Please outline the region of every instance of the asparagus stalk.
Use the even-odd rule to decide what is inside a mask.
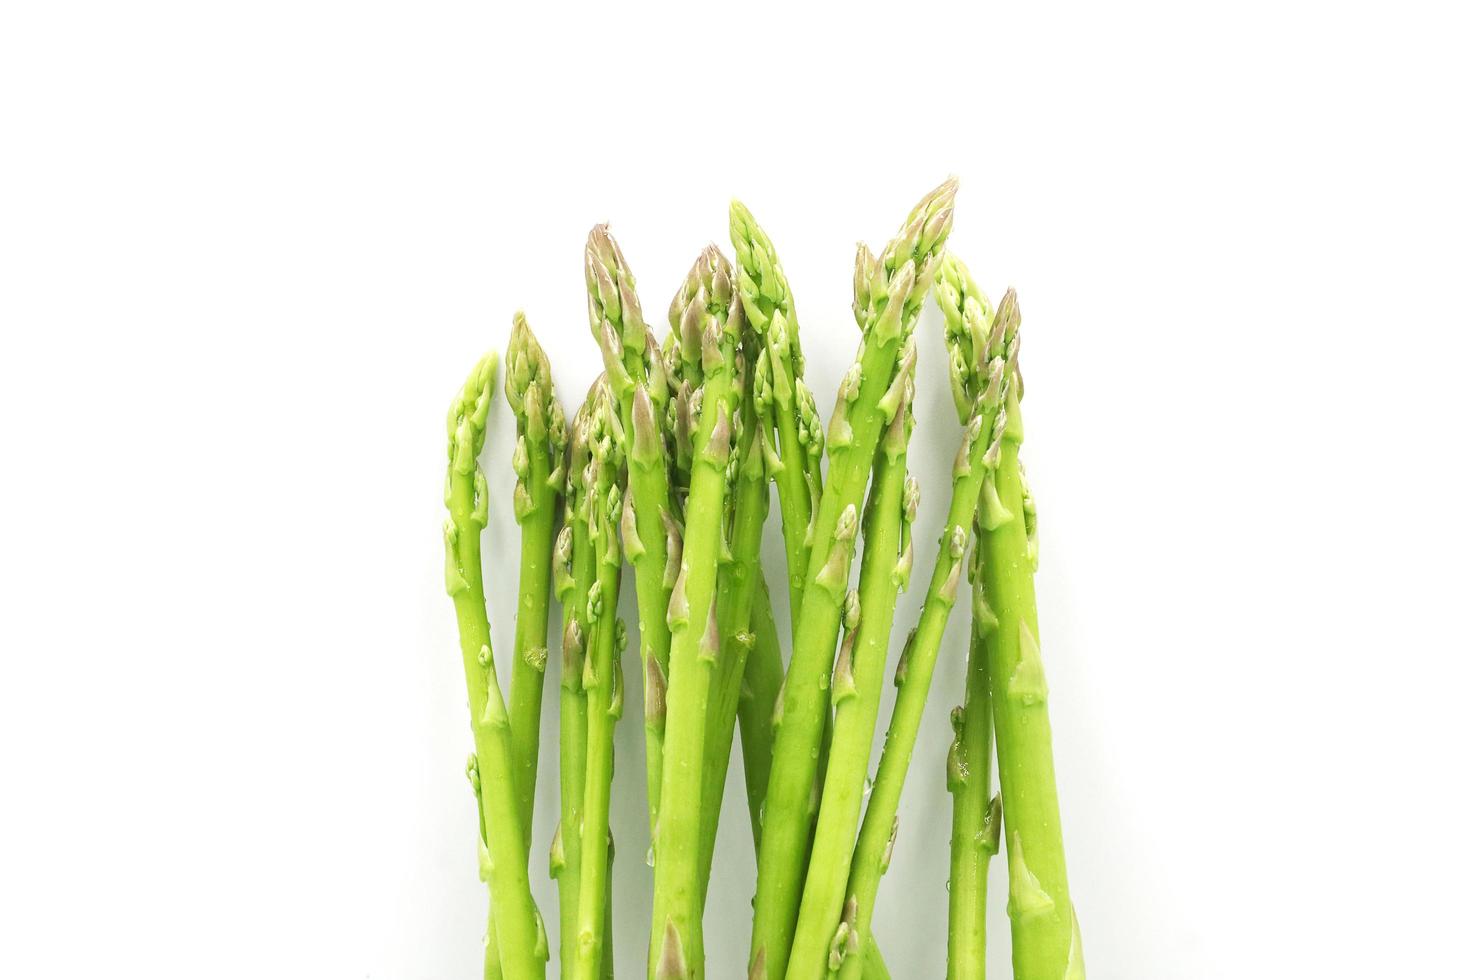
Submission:
[[[743,757],[745,785],[755,851],[761,846],[763,812],[771,763],[774,732],[773,722],[784,673],[783,664],[771,600],[765,583],[761,582],[755,598],[752,620],[752,644],[745,667],[738,708],[738,727]]]
[[[979,510],[980,576],[985,600],[994,620],[985,638],[991,666],[989,678],[1001,790],[1004,801],[1009,878],[1008,910],[1012,935],[1014,980],[1081,980],[1084,971],[1079,929],[1070,898],[1063,847],[1047,703],[1048,691],[1040,656],[1037,613],[1033,578],[1037,560],[1035,513],[1018,454],[1024,433],[1019,405],[1021,382],[1007,388],[995,469],[985,478]]]
[[[748,324],[764,343],[757,362],[755,407],[771,474],[778,489],[789,584],[791,621],[797,626],[804,591],[814,510],[821,490],[820,456],[823,450],[823,434],[811,395],[803,380],[804,360],[799,341],[798,324],[788,283],[771,241],[744,205],[735,200],[730,207],[730,232],[738,258],[738,286]]]
[[[521,312],[515,315],[506,358],[505,396],[515,416],[517,437],[513,463],[518,480],[514,493],[514,515],[521,528],[520,575],[509,711],[516,777],[515,786],[526,845],[530,843],[539,749],[544,674],[548,652],[548,624],[552,552],[555,539],[556,512],[565,477],[561,463],[567,437],[564,413],[554,395],[549,362]]]
[[[715,600],[719,563],[722,552],[725,494],[738,414],[739,388],[734,376],[743,320],[728,261],[712,246],[697,259],[672,306],[685,366],[694,353],[700,362],[702,383],[688,401],[693,421],[693,464],[688,493],[685,542],[680,571],[665,614],[672,633],[661,805],[653,843],[655,856],[652,931],[648,973],[651,980],[680,980],[703,977],[701,859],[703,779],[710,688],[721,645]]]
[[[591,635],[582,673],[587,712],[586,763],[583,810],[580,828],[580,890],[574,976],[578,980],[600,980],[605,952],[606,899],[609,892],[609,810],[613,757],[613,730],[622,708],[621,655],[627,632],[615,616],[622,558],[616,531],[622,508],[621,488],[618,482],[622,463],[613,398],[606,384],[598,384],[593,399],[589,430],[590,462],[586,473],[587,495],[586,508],[596,576],[588,592],[586,617]]]
[[[817,513],[807,568],[814,571],[814,587],[805,591],[782,697],[782,714],[776,735],[762,835],[749,976],[783,980],[792,941],[813,817],[812,793],[829,704],[829,675],[856,530],[876,447],[900,400],[910,359],[898,370],[898,354],[918,314],[938,264],[951,221],[955,181],[949,180],[927,195],[910,214],[903,229],[877,260],[862,246],[857,253],[855,314],[863,333],[861,356],[841,385],[826,439],[830,468]]]
[[[864,976],[871,980],[891,980],[891,976],[878,947],[874,941],[874,937],[871,937],[871,941],[865,944],[864,967]],[[848,962],[852,958],[846,958]]]
[[[821,486],[820,458],[823,448],[823,435],[812,396],[803,381],[804,364],[791,292],[771,241],[745,206],[736,200],[730,204],[730,233],[738,259],[738,287],[748,323],[760,341],[745,418],[756,431],[765,469],[778,487],[792,622],[797,623],[807,569],[813,514]],[[783,664],[765,584],[760,584],[753,613],[751,645],[738,693],[738,719],[744,759],[745,786],[755,848],[761,840],[762,813],[772,755],[773,713],[783,678]],[[766,484],[762,503],[767,508]]]
[[[526,841],[518,812],[509,718],[496,674],[485,602],[479,539],[488,515],[487,483],[476,460],[483,447],[486,421],[495,381],[497,358],[492,352],[477,364],[450,410],[448,420],[448,464],[446,500],[449,516],[444,528],[446,554],[445,585],[455,604],[466,677],[475,750],[466,770],[478,804],[480,873],[488,884],[495,913],[490,929],[497,939],[505,971],[512,979],[543,977],[548,953],[543,925],[529,889]],[[497,966],[495,959],[486,952],[486,973]]]
[[[669,489],[669,458],[659,423],[668,401],[667,379],[661,354],[644,320],[632,273],[606,224],[591,229],[585,251],[585,274],[591,330],[599,344],[619,420],[618,433],[630,435],[630,444],[621,449],[627,461],[627,492],[620,526],[625,553],[633,568],[637,600],[644,698],[648,808],[654,836],[660,805],[666,711],[665,703],[671,636],[665,616],[678,567],[671,559],[681,553],[681,535]]]
[[[527,850],[532,837],[533,804],[537,774],[544,675],[547,654],[551,553],[555,532],[556,505],[564,480],[563,469],[556,465],[566,441],[565,417],[554,395],[548,360],[521,312],[516,312],[509,342],[504,393],[516,420],[516,445],[511,461],[518,480],[513,498],[515,519],[522,526],[518,607],[509,697],[509,714],[520,818]],[[495,980],[502,975],[497,944],[492,928],[489,934],[489,979]]]
[[[909,582],[912,557],[910,532],[918,497],[915,481],[906,475],[906,454],[913,419],[909,410],[912,388],[909,378],[886,435],[872,490],[858,592],[846,597],[845,636],[833,671],[832,694],[835,710],[829,759],[822,789],[818,820],[788,970],[790,977],[813,977],[838,969],[846,956],[862,956],[861,937],[854,930],[854,910],[846,906],[845,893],[884,680],[886,657],[898,594]]]
[[[764,464],[763,436],[753,411],[752,372],[745,370],[758,338],[745,335],[736,373],[742,384],[740,399],[742,438],[729,470],[737,475],[731,483],[731,519],[727,557],[718,575],[716,605],[720,639],[720,653],[714,669],[710,694],[701,808],[702,826],[700,852],[701,899],[705,901],[729,763],[735,723],[738,715],[746,664],[755,641],[750,626],[757,595],[764,585],[759,563],[763,529],[769,505],[768,480]]]
[[[898,692],[879,767],[862,824],[851,869],[847,900],[855,905],[857,934],[868,934],[879,880],[889,864],[895,839],[898,804],[914,748],[942,636],[957,592],[963,559],[984,476],[989,467],[999,408],[1015,373],[1008,355],[1019,325],[1016,299],[1011,290],[1000,304],[990,331],[984,336],[977,371],[984,383],[980,396],[972,401],[979,410],[970,416],[955,463],[953,489],[944,529],[920,618],[905,647],[896,674]],[[840,971],[841,980],[861,977],[861,960],[847,957]],[[957,398],[958,412],[974,410]]]
[[[558,881],[560,898],[560,960],[563,976],[570,977],[576,956],[581,857],[581,827],[585,788],[588,714],[585,689],[582,682],[590,625],[587,620],[587,602],[597,571],[590,531],[586,471],[588,461],[593,388],[572,422],[566,467],[565,506],[566,525],[561,531],[555,550],[555,589],[563,610],[561,691],[560,696],[560,822],[551,851],[551,875]]]
[[[613,890],[608,883],[605,896],[603,935],[603,949],[601,973],[601,980],[614,980],[615,973],[614,960],[613,927],[614,920],[613,905]],[[607,847],[607,867],[608,879],[615,860],[615,849],[614,836],[609,836]]]
[[[949,883],[948,980],[984,980],[986,953],[987,877],[989,863],[997,850],[1001,815],[1000,797],[989,798],[991,778],[992,728],[984,634],[992,624],[977,571],[979,547],[974,547],[969,572],[972,583],[972,611],[964,700],[952,713],[954,738],[948,759],[947,784],[954,800]],[[993,310],[962,261],[949,253],[933,292],[944,314],[952,390],[960,418],[968,422],[981,396],[983,351],[991,330]]]
[[[973,617],[966,674],[964,703],[951,712],[954,737],[947,764],[947,786],[953,797],[953,823],[949,880],[948,980],[984,980],[986,973],[987,876],[991,857],[997,853],[1001,813],[1001,797],[989,799],[992,746],[992,723],[986,647],[983,635],[991,625],[978,572],[980,542],[971,565]]]

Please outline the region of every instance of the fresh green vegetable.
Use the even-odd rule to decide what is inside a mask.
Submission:
[[[742,310],[732,286],[732,267],[719,251],[709,246],[694,263],[672,307],[685,370],[694,357],[701,369],[700,384],[688,400],[693,428],[693,462],[686,507],[686,528],[681,569],[666,612],[672,635],[661,803],[653,846],[655,854],[651,953],[648,972],[652,980],[678,980],[703,977],[701,840],[703,781],[710,687],[722,644],[715,605],[719,565],[724,546],[724,503],[739,407],[735,360],[743,328]]]
[[[514,493],[513,512],[521,528],[520,575],[509,711],[515,762],[515,787],[526,845],[530,840],[538,762],[544,677],[548,654],[548,625],[551,570],[558,502],[566,478],[561,463],[567,437],[564,413],[554,395],[548,360],[521,313],[514,318],[506,359],[505,396],[516,418],[516,445],[512,461],[518,480]]]
[[[755,852],[761,845],[763,811],[771,763],[774,732],[773,723],[784,676],[784,667],[771,600],[765,583],[761,582],[755,601],[751,623],[753,636],[744,673],[738,708],[738,725],[743,758],[745,786]]]
[[[982,634],[988,628],[974,615],[970,637],[964,703],[952,711],[954,738],[948,759],[947,786],[953,797],[953,822],[949,876],[948,980],[984,980],[986,973],[987,878],[990,861],[998,849],[1001,820],[1001,797],[989,799],[992,746],[992,723],[986,649]],[[976,557],[972,566],[974,610],[985,608]]]
[[[655,835],[660,802],[666,705],[665,700],[671,636],[665,616],[679,564],[671,559],[681,553],[681,535],[669,489],[668,458],[659,422],[669,394],[662,357],[642,315],[634,277],[607,225],[593,227],[585,248],[585,271],[591,331],[599,344],[619,420],[616,436],[621,443],[627,464],[627,491],[620,527],[626,556],[634,569],[643,678],[648,807],[651,826]]]
[[[615,722],[621,715],[624,686],[621,676],[621,653],[626,643],[626,630],[615,614],[621,567],[621,553],[616,530],[621,517],[622,491],[618,481],[623,461],[613,429],[618,425],[613,398],[607,385],[599,384],[593,397],[588,437],[590,460],[586,474],[588,523],[596,575],[588,593],[586,617],[591,637],[581,676],[587,707],[586,768],[580,836],[580,895],[574,971],[575,980],[600,980],[605,952],[605,906],[609,892],[610,846],[609,810]]]
[[[978,547],[974,547],[970,572],[973,601],[964,700],[952,713],[954,738],[948,759],[947,786],[953,797],[953,824],[949,881],[948,980],[983,980],[986,964],[987,871],[991,858],[997,851],[1001,812],[999,797],[989,801],[992,740],[985,645],[982,636],[988,626],[980,579],[976,574]],[[993,312],[988,300],[959,259],[949,254],[933,291],[945,318],[952,390],[960,418],[968,422],[982,395],[984,350],[991,331]]]
[[[560,898],[560,961],[566,974],[575,963],[580,892],[581,834],[586,774],[588,710],[583,678],[588,639],[592,634],[587,618],[589,595],[596,578],[596,561],[591,535],[587,478],[593,387],[571,424],[566,465],[565,508],[566,525],[557,539],[554,568],[555,591],[563,610],[562,667],[560,694],[560,820],[551,849],[551,876],[558,881]]]
[[[816,518],[808,566],[814,573],[813,588],[806,588],[782,696],[762,832],[749,976],[777,980],[784,978],[803,882],[813,817],[812,795],[829,705],[828,678],[861,507],[877,445],[902,396],[913,358],[898,356],[918,314],[939,261],[951,222],[955,181],[947,181],[924,198],[912,212],[902,230],[877,259],[863,247],[857,252],[855,313],[863,334],[861,356],[842,383],[826,437],[830,466]]]
[[[894,844],[899,799],[912,756],[941,641],[957,592],[971,525],[987,468],[1002,394],[1015,372],[1005,355],[1017,330],[1016,303],[1009,294],[1001,304],[990,332],[975,334],[968,346],[977,345],[982,356],[973,360],[983,387],[976,398],[966,398],[967,384],[954,389],[959,417],[968,412],[967,424],[954,466],[952,495],[919,623],[908,639],[895,675],[898,691],[879,767],[858,838],[847,895],[856,910],[856,934],[868,933],[879,881],[888,866]],[[861,976],[859,960],[847,959],[839,975],[845,980]],[[970,329],[981,332],[986,326],[977,318]],[[944,263],[944,276],[953,266]]]
[[[475,749],[466,769],[478,803],[480,874],[488,884],[494,912],[491,929],[497,939],[505,974],[513,979],[543,977],[548,951],[543,925],[529,889],[526,839],[518,811],[509,717],[497,678],[485,602],[480,537],[488,517],[487,483],[476,461],[484,443],[485,427],[495,382],[497,356],[491,353],[478,363],[450,409],[448,421],[448,468],[446,496],[449,517],[444,526],[447,590],[455,605],[466,678]],[[486,954],[486,972],[493,970],[494,958]]]
[[[745,206],[735,200],[730,207],[730,232],[738,259],[738,286],[748,324],[763,343],[757,354],[753,410],[762,432],[762,447],[780,497],[781,521],[788,573],[791,620],[797,627],[802,601],[812,533],[813,514],[821,491],[820,459],[824,438],[812,396],[804,382],[804,358],[799,342],[798,323],[789,286],[771,241]]]
[[[758,338],[745,334],[736,361],[740,419],[736,428],[741,430],[737,451],[730,464],[731,519],[726,555],[718,573],[716,607],[720,637],[720,652],[712,675],[701,803],[702,834],[699,853],[702,895],[706,896],[736,720],[741,699],[745,667],[755,640],[749,628],[757,595],[764,586],[760,564],[762,535],[769,504],[768,480],[764,465],[763,437],[752,408],[752,372],[746,369]]]
[[[658,346],[642,315],[633,275],[605,225],[592,229],[584,253],[590,324],[605,367],[568,426],[554,393],[546,352],[517,314],[507,350],[505,397],[515,416],[513,459],[520,565],[510,686],[501,692],[487,617],[481,536],[488,519],[487,483],[478,465],[498,365],[492,353],[475,367],[449,414],[445,581],[457,614],[474,740],[468,771],[478,808],[479,871],[490,891],[485,980],[543,980],[550,951],[528,878],[552,592],[561,609],[558,823],[547,850],[558,892],[560,976],[569,980],[613,978],[611,789],[628,631],[616,614],[623,558],[633,567],[643,685],[652,901],[647,967],[648,980],[702,980],[727,974],[728,963],[705,963],[703,912],[726,916],[726,900],[709,889],[736,722],[758,872],[748,964],[749,980],[887,980],[890,974],[870,930],[879,883],[893,855],[900,798],[966,558],[972,601],[967,669],[946,768],[952,811],[947,943],[948,980],[983,980],[986,966],[987,873],[1002,830],[1006,837],[1015,980],[1083,980],[1083,962],[1064,861],[1033,581],[1037,558],[1036,515],[1018,455],[1022,437],[1018,302],[1011,289],[994,311],[962,262],[945,254],[956,186],[951,179],[925,196],[880,255],[857,248],[854,307],[861,343],[823,430],[814,408],[791,290],[770,238],[739,202],[728,212],[737,268],[712,246],[702,252],[671,303],[671,334]],[[873,782],[863,804],[897,600],[910,583],[917,490],[907,471],[919,313],[930,290],[945,317],[948,372],[962,436],[946,515],[919,618],[899,657],[893,710]],[[786,671],[761,551],[773,483],[779,493],[780,539],[789,578],[792,635]],[[862,529],[859,583],[850,581]]]
[[[853,934],[854,910],[845,903],[845,892],[884,681],[886,657],[898,593],[908,585],[912,560],[910,530],[918,500],[915,480],[906,475],[906,455],[913,419],[909,408],[913,387],[909,376],[884,439],[882,457],[877,461],[862,557],[859,590],[846,595],[845,634],[834,668],[831,693],[835,708],[833,732],[814,839],[788,971],[790,977],[812,977],[838,969],[846,956],[861,954],[859,937]]]
[[[1040,655],[1033,575],[1037,564],[1036,517],[1018,454],[1024,435],[1020,410],[1021,382],[1008,385],[998,426],[997,456],[984,481],[979,508],[980,565],[978,574],[993,621],[984,638],[990,665],[989,676],[997,756],[1005,819],[1005,841],[1009,872],[1009,909],[1015,980],[1082,980],[1084,971],[1079,929],[1070,900],[1053,761],[1046,681]],[[1011,291],[1011,320],[1015,329],[1020,315]],[[1016,361],[1016,344],[1008,356]]]

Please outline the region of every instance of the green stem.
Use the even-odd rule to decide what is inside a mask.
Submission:
[[[671,639],[665,614],[675,573],[668,563],[669,548],[680,548],[680,531],[672,519],[664,441],[653,420],[655,416],[647,389],[639,385],[621,407],[622,425],[633,434],[627,453],[628,517],[623,514],[622,531],[628,559],[633,569],[638,611],[640,659],[643,673],[645,750],[647,771],[647,793],[650,827],[656,827],[660,803],[664,746],[666,681]]]
[[[888,343],[867,345],[867,358],[872,368],[860,392],[866,402],[854,416],[859,423],[848,446],[832,455],[830,478],[821,506],[809,567],[819,569],[814,588],[807,589],[781,697],[764,819],[755,905],[751,975],[757,978],[760,964],[769,980],[783,978],[803,881],[813,811],[811,800],[817,773],[818,750],[829,708],[828,677],[832,644],[839,628],[841,610],[866,479],[883,422],[874,406],[883,394],[882,378],[891,375],[882,365],[895,363],[895,338]],[[852,468],[863,459],[864,468]]]
[[[614,918],[613,909],[613,889],[609,883],[606,889],[603,934],[603,944],[604,950],[602,958],[601,980],[614,980],[615,971],[614,958],[613,929]],[[614,838],[608,841],[607,865],[609,871],[614,864],[615,854]]]
[[[557,548],[556,586],[563,609],[562,666],[560,697],[560,821],[551,858],[551,870],[559,885],[560,957],[562,977],[570,979],[575,961],[580,890],[581,838],[587,759],[588,706],[582,679],[588,640],[592,636],[587,617],[589,594],[596,577],[596,559],[590,533],[586,479],[591,397],[586,397],[572,427],[566,477],[565,505],[567,524]],[[564,560],[564,539],[570,535],[569,561]]]
[[[448,520],[445,525],[446,587],[455,604],[476,752],[469,765],[469,777],[478,801],[481,876],[487,881],[495,913],[491,928],[503,953],[503,964],[513,979],[543,977],[546,952],[542,925],[529,888],[526,844],[518,812],[509,721],[495,671],[484,593],[480,537],[487,520],[487,485],[478,463],[498,359],[492,353],[478,365],[454,403],[449,420]]]
[[[818,469],[808,470],[803,452],[795,454],[781,447],[780,464],[774,471],[774,480],[779,494],[782,532],[785,548],[791,615],[796,626],[802,604],[809,557],[807,544],[812,517],[809,473],[818,474]],[[781,409],[776,417],[779,446],[798,445],[794,420],[788,412]]]
[[[1000,797],[989,798],[991,778],[992,728],[986,646],[982,635],[989,627],[976,611],[985,609],[980,575],[973,575],[973,614],[963,705],[953,711],[954,740],[948,763],[948,788],[954,797],[949,881],[948,980],[985,980],[986,958],[987,877],[989,864],[997,849],[1000,823]]]
[[[609,815],[614,727],[621,713],[620,648],[626,633],[615,617],[622,557],[615,532],[622,505],[620,488],[615,481],[622,465],[611,430],[613,409],[609,392],[603,386],[598,391],[590,428],[591,462],[586,475],[589,487],[588,520],[594,556],[595,578],[587,601],[587,621],[590,626],[590,651],[581,676],[587,703],[586,769],[583,810],[580,831],[580,885],[574,980],[599,980],[605,953],[606,899],[609,888]]]
[[[1076,980],[1084,975],[1077,921],[1071,904],[1062,840],[1047,701],[1048,692],[1040,656],[1037,612],[1033,578],[1036,559],[1028,519],[1032,511],[1017,453],[1024,433],[1018,406],[1018,385],[1009,389],[1001,452],[994,477],[984,488],[979,520],[982,558],[980,575],[987,602],[996,620],[987,638],[991,665],[990,681],[1000,783],[1004,802],[1009,878],[1009,907],[1015,980]]]
[[[562,850],[561,859],[562,865],[557,874],[560,897],[560,959],[563,977],[570,977],[575,957],[581,875],[581,839],[577,829],[582,822],[586,770],[588,717],[587,700],[578,680],[584,654],[583,650],[574,655],[576,679],[574,687],[562,683],[560,702],[561,768],[561,816],[557,839]],[[571,656],[565,658],[567,676],[572,668]]]
[[[856,905],[856,933],[868,935],[879,880],[889,860],[889,845],[894,839],[897,808],[914,748],[941,639],[956,595],[968,534],[966,528],[971,523],[980,485],[980,450],[974,450],[979,424],[969,427],[965,437],[942,538],[918,624],[907,643],[897,670],[898,691],[875,781],[859,833],[850,872],[847,896]],[[861,976],[859,962],[847,959],[839,975],[845,980]],[[970,465],[977,455],[977,466]]]
[[[846,635],[834,668],[831,693],[835,708],[829,757],[822,789],[815,834],[788,969],[789,977],[816,977],[825,969],[836,970],[848,954],[859,955],[861,936],[853,933],[855,910],[844,901],[852,850],[856,838],[885,671],[886,657],[898,594],[910,577],[909,530],[916,504],[915,483],[906,477],[906,454],[909,435],[908,388],[887,431],[882,458],[877,462],[858,591],[846,599]]]
[[[763,585],[759,559],[763,529],[768,510],[768,483],[763,463],[762,439],[748,398],[743,406],[745,429],[749,436],[741,455],[733,507],[732,529],[729,540],[730,558],[718,575],[716,608],[720,633],[720,655],[714,669],[710,698],[701,808],[700,868],[702,899],[705,903],[732,745],[746,666],[755,638],[750,629],[754,606]]]
[[[774,737],[773,721],[784,672],[783,659],[767,585],[761,580],[755,599],[752,621],[753,642],[745,666],[738,707],[738,728],[743,759],[746,795],[756,853],[761,845],[763,808],[767,792]]]
[[[895,675],[898,691],[882,754],[856,846],[847,895],[857,908],[857,932],[868,935],[879,881],[888,866],[895,840],[899,800],[915,746],[942,638],[957,593],[962,561],[985,474],[990,464],[992,442],[998,430],[1002,397],[1016,372],[1005,356],[1015,339],[1018,325],[1016,301],[1011,292],[1004,299],[987,341],[987,355],[977,376],[986,386],[978,402],[981,411],[970,417],[954,468],[953,489],[940,546],[917,627],[909,639]],[[862,967],[859,961],[847,958],[839,974],[842,980],[859,980]]]
[[[891,980],[891,975],[873,936],[865,946],[866,952],[862,961],[864,969],[863,975],[869,980]]]
[[[537,777],[544,675],[548,646],[549,577],[551,552],[555,529],[554,496],[547,493],[535,506],[535,511],[526,517],[521,536],[519,600],[510,693],[510,720],[515,756],[516,789],[522,824],[529,839]],[[531,476],[546,477],[543,454],[539,462],[531,464]]]
[[[703,371],[701,405],[693,441],[694,459],[688,496],[682,567],[666,613],[672,632],[661,804],[654,843],[654,878],[651,953],[647,970],[650,980],[697,980],[703,976],[701,840],[704,765],[711,685],[721,639],[714,607],[722,549],[726,475],[738,395],[733,376],[743,317],[732,291],[729,263],[711,246],[699,257],[684,287],[680,335],[685,353],[694,331],[698,337]]]
[[[516,417],[517,440],[513,464],[519,479],[514,496],[514,514],[521,527],[519,588],[509,710],[520,818],[527,846],[530,842],[538,763],[545,666],[548,652],[548,624],[552,550],[555,533],[557,502],[565,475],[559,464],[566,440],[564,415],[554,397],[548,361],[521,313],[516,315],[508,349],[505,394]]]
[[[585,250],[586,274],[592,332],[600,347],[619,416],[618,439],[631,441],[623,450],[627,461],[627,504],[621,528],[626,556],[633,568],[638,612],[640,654],[643,677],[648,811],[653,834],[658,823],[664,751],[665,696],[671,636],[665,615],[677,569],[667,559],[681,548],[669,486],[669,464],[660,422],[668,395],[666,376],[655,341],[643,320],[633,275],[606,224],[591,230]]]

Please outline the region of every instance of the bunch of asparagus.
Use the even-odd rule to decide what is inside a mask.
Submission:
[[[529,887],[528,867],[552,592],[561,612],[559,824],[548,849],[559,891],[559,975],[579,980],[612,976],[609,813],[614,730],[625,706],[622,659],[631,632],[615,616],[624,562],[633,575],[642,679],[652,895],[647,962],[648,980],[738,976],[743,965],[707,963],[702,927],[734,732],[738,731],[758,870],[747,971],[750,980],[890,977],[870,929],[879,882],[893,857],[898,807],[947,622],[958,603],[964,569],[972,586],[967,673],[946,772],[953,799],[947,977],[984,977],[987,868],[1005,834],[1014,976],[1022,980],[1083,980],[1083,961],[1064,863],[1033,583],[1037,560],[1036,514],[1020,460],[1019,304],[1011,289],[994,309],[961,261],[946,253],[956,185],[949,180],[924,197],[881,253],[858,246],[853,289],[860,353],[839,386],[828,426],[822,426],[809,388],[792,294],[772,242],[741,203],[729,209],[735,262],[711,245],[698,256],[672,301],[662,341],[645,321],[633,273],[606,225],[592,229],[584,252],[589,321],[605,367],[569,424],[554,392],[547,356],[519,314],[508,345],[504,392],[516,422],[514,515],[521,528],[519,591],[508,701],[500,684],[486,611],[480,535],[488,519],[487,484],[479,464],[498,363],[492,352],[475,367],[449,412],[446,585],[457,612],[475,745],[467,770],[477,803],[479,870],[490,891],[485,977],[544,978],[550,943]],[[873,783],[867,788],[898,595],[909,587],[915,563],[912,529],[920,494],[906,462],[914,422],[915,326],[929,292],[943,313],[954,408],[964,428],[921,614],[895,665],[896,698]],[[792,632],[786,661],[759,552],[773,485],[778,495]],[[995,750],[1002,798],[990,794]]]

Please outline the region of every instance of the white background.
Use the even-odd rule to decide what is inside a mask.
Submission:
[[[798,300],[822,412],[857,342],[847,305],[854,242],[884,243],[916,197],[951,172],[963,180],[952,244],[995,295],[1012,283],[1023,296],[1028,465],[1041,510],[1045,559],[1039,585],[1068,854],[1092,980],[1450,976],[1461,969],[1462,483],[1463,33],[1448,3],[851,4],[819,11],[753,3],[649,10],[495,9],[487,3],[18,3],[0,13],[0,380],[5,472],[0,510],[0,976],[445,979],[477,976],[484,899],[474,868],[461,671],[440,567],[442,416],[456,384],[523,307],[549,350],[569,408],[598,368],[585,325],[579,255],[590,224],[610,219],[639,277],[648,313],[659,313],[700,245],[726,241],[726,201],[739,195],[775,237]],[[897,978],[942,974],[949,800],[942,786],[947,712],[960,696],[961,628],[949,632],[902,812],[903,831],[876,925]],[[622,976],[641,969],[647,897],[639,729],[630,711],[618,734],[616,948]],[[956,435],[932,311],[922,320],[915,466],[926,490],[915,579],[925,582]],[[741,977],[753,878],[736,760],[709,922],[712,979]],[[486,543],[499,582],[490,610],[505,648],[513,621],[508,413],[496,408],[486,455],[498,507]],[[555,801],[542,791],[536,824],[535,893],[552,924],[555,897],[543,872]],[[1007,976],[1002,861],[992,873],[992,971]]]

